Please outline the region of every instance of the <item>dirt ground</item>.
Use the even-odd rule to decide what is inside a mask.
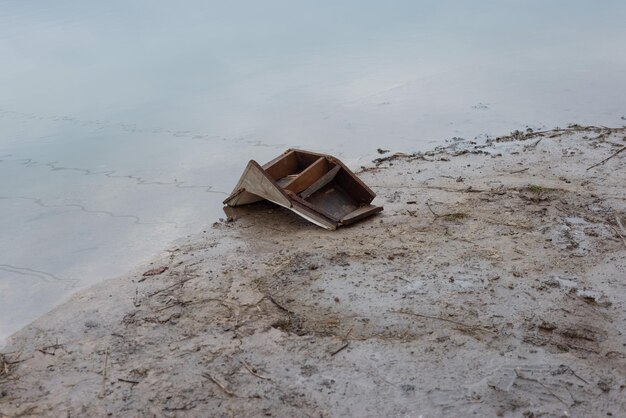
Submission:
[[[574,416],[585,417],[626,416],[626,151],[626,128],[573,127],[542,132],[519,132],[481,144],[460,140],[428,153],[384,156],[358,175],[376,192],[385,212],[360,223],[330,233],[270,204],[256,204],[239,211],[234,222],[220,222],[197,235],[182,239],[151,263],[122,278],[108,281],[84,291],[13,336],[0,359],[0,416],[168,416],[386,417],[483,416]]]

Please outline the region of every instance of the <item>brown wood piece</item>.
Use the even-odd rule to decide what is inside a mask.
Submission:
[[[338,172],[342,168],[338,165],[335,165],[332,169],[325,174],[316,181],[300,194],[300,198],[306,199],[314,193],[332,181]]]
[[[291,200],[298,203],[302,206],[304,206],[331,220],[337,223],[340,221],[340,217],[335,213],[333,213],[325,208],[318,205],[313,204],[305,200],[294,194],[290,194]]]
[[[223,203],[234,206],[252,203],[259,200],[266,199],[283,206],[289,208],[291,204],[286,192],[270,177],[256,161],[251,160],[245,170],[236,188],[237,192],[234,195],[227,198]],[[244,192],[240,192],[243,188]]]
[[[316,210],[311,209],[308,207],[299,203],[300,201],[294,201],[291,210],[303,217],[307,217],[312,219],[326,229],[331,230],[335,230],[338,226],[338,222],[334,220],[330,219],[325,216],[321,214]]]
[[[299,150],[295,150],[296,156],[301,170],[304,169],[315,162],[320,158],[326,158],[326,156],[313,153],[306,151]]]
[[[366,185],[346,168],[344,170],[340,170],[335,178],[335,182],[340,185],[343,189],[348,191],[353,199],[361,204],[365,203],[369,203],[374,199],[375,195]]]
[[[284,186],[285,189],[297,194],[306,189],[328,171],[328,163],[326,158],[320,157],[294,178],[289,183]]]
[[[287,152],[278,158],[263,166],[262,169],[264,169],[267,174],[275,180],[278,180],[288,175],[297,173],[299,170],[299,166],[298,161],[295,149]]]
[[[350,213],[340,220],[342,225],[348,225],[383,210],[383,207],[379,206],[370,205],[366,205],[359,208]]]
[[[310,196],[306,201],[314,207],[324,211],[333,215],[333,218],[339,220],[355,210],[361,205],[353,198],[352,194],[344,190],[336,181],[332,181]]]

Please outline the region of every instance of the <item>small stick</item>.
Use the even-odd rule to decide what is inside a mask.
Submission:
[[[400,314],[415,316],[425,318],[443,321],[451,323],[470,329],[480,329],[492,333],[492,331],[477,325],[471,325],[465,324],[461,322],[445,318],[427,315],[408,311],[390,310],[389,312]]]
[[[353,329],[353,327],[351,327],[343,339],[344,343],[343,345],[329,355],[331,355],[332,358],[334,356],[348,347],[349,345],[348,337],[349,337]]]
[[[531,145],[527,147],[529,148],[534,148],[545,138],[542,136],[541,138]]]
[[[528,230],[532,229],[532,227],[525,225],[518,224],[514,223],[502,222],[497,221],[486,218],[484,221],[492,224],[519,228]]]
[[[244,361],[240,361],[243,366],[253,375],[261,379],[267,380],[271,380],[269,377],[258,374],[257,372]]]
[[[216,385],[225,393],[229,396],[237,396],[233,392],[228,389],[221,383],[213,377],[213,376],[206,372],[205,372],[201,374],[203,375],[202,376],[209,379],[210,380]]]
[[[590,384],[589,383],[588,381],[584,379],[580,376],[570,367],[569,366],[565,366],[573,376],[577,377],[580,380],[586,384]]]
[[[619,217],[616,214],[615,218],[618,225],[623,233],[626,234],[626,227],[625,229]]]
[[[612,158],[616,156],[622,152],[626,150],[626,146],[625,146],[620,149],[605,159],[587,168],[586,171],[603,164]]]
[[[528,167],[518,170],[509,172],[509,174],[515,174],[524,172],[529,170],[529,168]]]
[[[334,356],[345,349],[349,346],[349,342],[345,342],[342,346],[333,352],[331,353],[331,357]]]
[[[118,378],[117,380],[123,382],[129,383],[135,385],[133,384],[138,384],[141,382],[132,380],[122,378]]]
[[[513,370],[517,378],[521,378],[520,379],[538,383],[540,385],[550,394],[560,401],[562,403],[567,406],[569,406],[566,402],[557,395],[548,387],[543,383],[537,379],[527,377],[522,375],[518,372],[517,368],[513,368]]]
[[[620,233],[620,231],[616,229],[616,228],[611,225],[610,226],[612,230],[613,228],[613,230],[616,234],[618,236],[621,238],[625,246],[626,246],[626,237]]]
[[[102,373],[103,378],[102,381],[102,388],[101,393],[97,396],[102,399],[105,395],[106,388],[105,387],[107,376],[107,371],[109,354],[109,350],[108,347],[105,351],[105,356],[104,365]]]
[[[161,308],[157,309],[156,312],[160,312],[168,309],[179,305],[183,305],[184,307],[184,302],[177,302],[172,304],[171,304]]]
[[[441,216],[434,212],[434,211],[428,202],[426,202],[426,205],[429,210],[435,217],[435,218],[439,218]]]
[[[178,282],[172,285],[162,289],[154,292],[148,295],[150,297],[154,296],[158,294],[173,288],[179,285],[181,286],[188,281],[189,281],[198,277],[196,276],[192,276]]]
[[[280,304],[270,295],[268,295],[268,299],[281,310],[290,314],[292,314],[292,312],[291,311]]]

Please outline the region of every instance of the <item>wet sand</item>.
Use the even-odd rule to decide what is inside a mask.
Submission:
[[[427,153],[385,155],[358,174],[378,195],[376,202],[386,207],[382,214],[355,225],[332,232],[322,230],[277,207],[264,203],[242,209],[233,222],[220,222],[194,236],[181,239],[158,258],[123,277],[104,282],[82,292],[11,337],[0,360],[0,416],[260,416],[530,416],[619,416],[625,412],[626,356],[626,227],[626,128],[573,127],[540,132],[518,132],[480,144],[462,140]]]

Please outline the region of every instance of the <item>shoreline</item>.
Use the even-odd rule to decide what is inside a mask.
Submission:
[[[349,415],[468,414],[515,416],[522,414],[615,414],[625,409],[626,284],[626,186],[624,182],[626,128],[572,126],[564,129],[518,132],[479,144],[465,139],[429,152],[383,156],[357,174],[376,192],[386,211],[368,220],[333,232],[324,231],[271,204],[260,204],[242,210],[243,215],[233,222],[218,222],[205,232],[179,240],[154,261],[124,276],[89,287],[9,338],[0,366],[0,416],[62,414],[85,416],[112,414],[190,416],[201,414],[343,416]],[[147,269],[167,267],[161,274],[142,276]]]

